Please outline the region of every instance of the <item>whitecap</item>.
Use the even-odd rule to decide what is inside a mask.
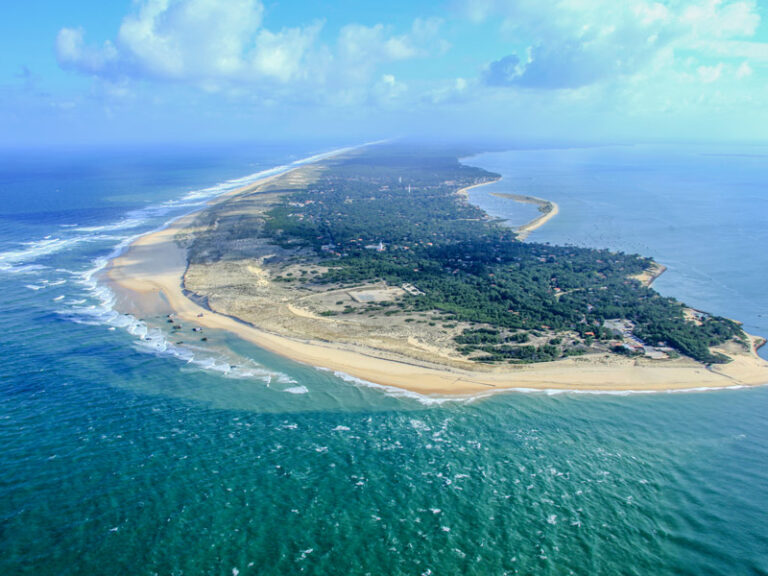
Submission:
[[[0,253],[0,270],[12,272],[17,271],[20,265],[35,261],[40,258],[57,253],[83,242],[88,241],[110,239],[99,236],[76,236],[69,238],[63,238],[47,236],[40,240],[25,242],[19,244],[17,249],[10,250]]]
[[[385,395],[396,398],[403,398],[415,400],[425,405],[439,405],[448,402],[464,402],[472,399],[472,397],[464,396],[436,396],[426,395],[400,388],[375,383],[355,377],[340,371],[333,371],[334,375],[339,378],[356,386],[376,389],[382,391]]]
[[[283,390],[285,392],[292,394],[306,394],[310,391],[304,386],[299,385],[299,386],[290,387]]]
[[[61,315],[78,324],[93,325],[103,325],[124,330],[137,338],[134,349],[144,352],[171,356],[199,369],[216,372],[228,378],[241,379],[257,379],[265,381],[274,380],[290,384],[294,382],[290,377],[270,371],[250,360],[241,365],[233,365],[229,358],[212,356],[201,348],[196,349],[204,352],[202,356],[197,355],[190,345],[176,345],[171,343],[162,329],[151,327],[131,314],[121,314],[114,309],[115,297],[109,287],[98,282],[97,275],[111,259],[118,256],[137,236],[122,240],[107,257],[96,258],[93,267],[79,274],[78,282],[91,296],[97,303],[88,304],[89,300],[82,299],[71,302],[70,308],[56,312]]]
[[[41,240],[24,243],[17,249],[0,253],[0,270],[17,271],[23,266],[30,271],[46,268],[27,263],[44,256],[54,254],[83,242],[112,240],[117,242],[109,254],[94,259],[90,268],[79,272],[60,270],[74,276],[78,285],[85,289],[92,299],[78,299],[68,302],[69,308],[56,312],[76,323],[90,325],[105,325],[111,328],[120,328],[137,338],[134,348],[146,352],[172,356],[197,368],[216,372],[230,378],[259,379],[269,383],[276,382],[290,386],[283,391],[294,394],[306,394],[309,390],[285,374],[273,372],[250,360],[235,366],[225,356],[215,357],[201,348],[171,344],[161,329],[153,328],[131,315],[122,314],[115,310],[115,297],[109,287],[99,283],[98,275],[111,260],[119,256],[137,239],[143,235],[164,229],[176,220],[185,216],[215,197],[253,183],[267,177],[281,174],[293,168],[354,149],[342,148],[333,151],[315,155],[240,178],[229,180],[204,189],[190,191],[180,198],[129,212],[117,221],[97,226],[63,226],[59,237],[47,236]],[[106,235],[102,233],[138,229],[152,220],[172,213],[176,215],[151,231],[122,236]],[[39,290],[45,287],[30,284],[29,289]],[[64,232],[74,232],[74,236],[64,237]]]
[[[49,267],[42,265],[37,264],[21,265],[14,266],[12,265],[5,265],[0,262],[0,271],[15,274],[22,274],[39,275],[43,270],[47,270]]]

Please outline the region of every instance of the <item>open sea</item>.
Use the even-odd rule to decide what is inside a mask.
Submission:
[[[210,334],[210,345],[174,345],[162,331],[113,310],[111,293],[97,282],[97,271],[130,240],[267,171],[342,147],[344,143],[300,144],[0,153],[0,575],[240,575],[253,574],[492,575],[513,574],[768,575],[768,388],[647,394],[511,393],[476,399],[430,398],[378,386],[283,359],[225,334]],[[534,217],[536,208],[488,195],[492,190],[538,196],[558,202],[561,214],[529,237],[535,241],[605,247],[652,256],[669,268],[654,287],[695,307],[743,321],[748,331],[768,337],[768,147],[653,147],[647,146],[524,150],[478,155],[463,161],[504,174],[500,183],[471,191],[471,200],[514,225]]]

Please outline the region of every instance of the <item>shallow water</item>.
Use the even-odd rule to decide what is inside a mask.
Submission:
[[[768,388],[680,394],[620,395],[509,393],[472,401],[431,399],[375,387],[282,359],[225,334],[211,334],[211,345],[201,350],[139,340],[141,323],[109,313],[109,299],[87,275],[123,241],[193,207],[188,193],[338,146],[327,144],[280,150],[188,150],[150,160],[141,151],[42,157],[0,172],[0,295],[4,328],[0,333],[0,571],[6,574],[569,574],[762,574],[768,572],[768,526],[763,508],[768,499]],[[515,190],[560,202],[561,214],[531,239],[590,242],[566,226],[581,194],[620,160],[597,150],[566,161],[540,152],[499,160]],[[664,292],[705,286],[699,307],[739,318],[751,307],[719,292],[736,282],[727,275],[716,281],[727,262],[736,260],[731,242],[717,243],[719,253],[694,264],[703,274],[684,281],[689,243],[668,232],[669,243],[681,249],[674,260],[649,251],[671,267]],[[643,189],[641,163],[620,176],[626,189]],[[743,192],[761,207],[758,169]],[[542,188],[516,188],[533,178]],[[627,230],[626,251],[639,238]],[[698,291],[677,294],[693,304]],[[739,197],[739,181],[732,181],[729,193]],[[756,311],[753,331],[765,330]],[[752,293],[759,311],[766,298]],[[762,230],[743,232],[759,239]]]

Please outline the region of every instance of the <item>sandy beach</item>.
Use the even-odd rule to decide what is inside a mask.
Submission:
[[[708,367],[685,358],[661,361],[620,357],[615,355],[592,355],[530,365],[489,367],[485,366],[469,369],[448,367],[365,345],[344,344],[299,338],[268,331],[203,306],[187,297],[183,285],[187,262],[187,250],[178,243],[179,234],[194,234],[192,214],[179,219],[164,229],[141,237],[107,267],[103,276],[116,295],[116,309],[143,318],[157,317],[161,322],[164,315],[171,314],[186,326],[227,331],[272,352],[299,362],[340,372],[378,384],[398,387],[425,394],[467,395],[507,389],[618,391],[654,391],[758,385],[768,383],[768,363],[757,356],[754,349],[758,339],[754,339],[750,351],[732,347],[727,351],[734,359],[732,363]],[[258,183],[230,194],[235,195],[254,188]],[[553,217],[552,211],[537,219]]]
[[[519,240],[524,241],[531,232],[539,228],[556,216],[559,212],[559,206],[554,202],[541,198],[525,195],[509,193],[493,193],[494,196],[510,199],[517,202],[536,205],[540,209],[541,215],[525,224],[518,226],[515,230]]]
[[[536,205],[539,209],[541,213],[539,216],[524,224],[516,227],[515,231],[519,240],[524,241],[529,235],[533,231],[539,228],[545,224],[559,213],[559,208],[558,204],[552,201],[532,196],[519,194],[498,192],[490,193],[495,196],[512,200],[517,202]],[[500,181],[501,177],[496,179],[477,184],[460,189],[457,193],[468,197],[468,191]]]
[[[645,270],[640,274],[633,276],[636,279],[642,283],[645,287],[651,287],[654,281],[662,275],[667,270],[666,266],[653,261],[650,267]]]

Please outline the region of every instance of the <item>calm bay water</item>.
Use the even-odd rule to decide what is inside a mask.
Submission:
[[[685,147],[644,146],[531,150],[484,154],[464,161],[503,174],[501,182],[471,191],[470,198],[489,212],[517,224],[529,220],[536,208],[491,196],[489,192],[509,192],[539,196],[559,203],[559,215],[529,236],[530,241],[606,248],[653,257],[669,269],[653,284],[662,294],[676,297],[691,306],[739,320],[748,331],[768,338],[768,297],[764,294],[768,276],[768,229],[768,146],[722,148],[692,145]],[[768,349],[763,349],[762,356],[768,358]]]
[[[220,183],[336,147],[332,145],[157,151],[150,160],[145,151],[22,155],[5,158],[0,168],[0,300],[3,312],[0,351],[0,574],[768,574],[768,422],[768,389],[648,395],[508,394],[471,401],[441,401],[374,387],[276,357],[223,334],[213,334],[207,348],[173,347],[157,332],[140,341],[148,327],[110,311],[109,296],[93,280],[92,271],[122,243],[234,185]],[[503,172],[505,190],[550,198],[560,203],[561,214],[530,239],[602,246],[653,255],[670,267],[657,287],[698,307],[744,320],[751,331],[768,335],[763,315],[768,302],[759,289],[768,269],[758,248],[765,237],[767,169],[751,156],[706,156],[713,151],[676,152],[654,149],[595,149],[568,151],[520,151],[476,157],[466,162]],[[508,200],[492,209],[515,219]],[[707,243],[703,249],[690,236],[700,229]]]

